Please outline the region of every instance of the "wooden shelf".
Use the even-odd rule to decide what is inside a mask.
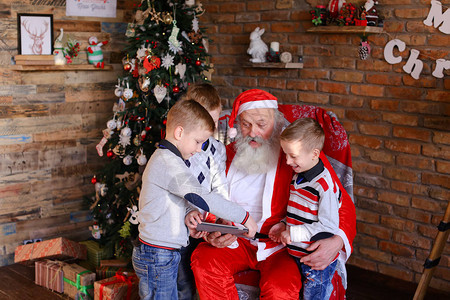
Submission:
[[[79,64],[73,65],[70,64],[66,65],[14,65],[12,66],[12,70],[19,71],[99,71],[112,70],[112,66],[110,65],[105,65],[103,69],[94,67],[94,65],[90,64]]]
[[[302,69],[303,67],[303,63],[284,63],[280,62],[274,63],[264,62],[266,63],[252,63],[245,65],[249,67],[260,68],[268,68],[287,69]]]
[[[383,27],[369,26],[315,26],[308,29],[307,28],[307,32],[324,33],[369,33],[373,34],[378,33],[382,33],[383,31]]]

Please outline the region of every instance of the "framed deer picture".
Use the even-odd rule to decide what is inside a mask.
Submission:
[[[39,14],[17,13],[18,31],[18,50],[20,55],[49,55],[53,54],[53,15],[45,14]]]

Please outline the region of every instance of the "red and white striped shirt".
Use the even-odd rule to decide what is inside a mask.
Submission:
[[[287,246],[290,254],[295,257],[301,257],[309,254],[305,249],[314,241],[330,237],[332,235],[337,233],[339,228],[339,209],[341,202],[341,192],[338,186],[320,159],[314,167],[307,171],[301,173],[295,174],[290,186],[290,195],[287,210],[286,224],[290,226],[290,235],[292,243]]]

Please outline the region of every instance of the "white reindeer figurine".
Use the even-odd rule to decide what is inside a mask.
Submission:
[[[258,26],[250,35],[250,44],[247,53],[253,57],[249,60],[253,63],[261,63],[266,62],[266,54],[268,51],[268,46],[264,43],[266,42],[262,41],[261,36],[264,34],[265,30],[264,28],[260,29]]]

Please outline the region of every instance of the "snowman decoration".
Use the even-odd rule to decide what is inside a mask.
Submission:
[[[88,55],[88,59],[89,63],[93,64],[96,68],[104,68],[103,55],[103,53],[101,49],[101,46],[108,44],[108,41],[104,41],[99,43],[96,37],[93,36],[89,38],[89,46],[87,47]]]

